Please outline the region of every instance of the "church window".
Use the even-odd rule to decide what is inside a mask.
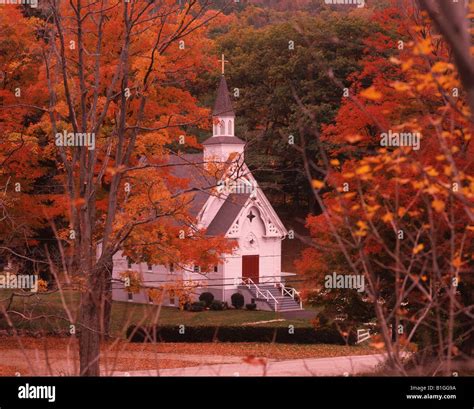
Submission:
[[[174,263],[170,263],[169,266],[169,271],[170,273],[174,273]]]
[[[232,125],[232,121],[230,119],[228,122],[228,135],[231,135],[229,136],[233,135]]]
[[[253,214],[252,209],[247,216],[247,217],[250,221],[251,224],[253,220],[256,216]]]
[[[196,273],[200,273],[201,271],[201,267],[197,265],[194,265],[193,271]]]
[[[131,259],[127,258],[127,267],[129,270],[132,269],[132,263]]]
[[[128,294],[128,299],[129,301],[133,301],[133,293],[129,291]]]
[[[214,272],[217,273],[218,271],[218,267],[216,264],[214,267]]]
[[[149,272],[150,270],[150,273],[153,269],[153,268],[152,264],[147,264],[147,268]]]
[[[219,133],[221,135],[225,135],[225,121],[223,120],[221,120],[219,128],[220,128]]]

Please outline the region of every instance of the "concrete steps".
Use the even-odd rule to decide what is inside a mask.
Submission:
[[[301,310],[300,303],[296,301],[288,295],[282,295],[280,289],[276,287],[272,284],[258,284],[259,289],[264,293],[270,292],[277,302],[278,302],[276,311],[292,311]],[[267,300],[261,297],[261,295],[257,296],[257,292],[255,287],[248,288],[247,286],[241,286],[238,288],[241,288],[249,290],[256,300],[266,302],[272,310],[275,310],[275,300],[271,297]]]

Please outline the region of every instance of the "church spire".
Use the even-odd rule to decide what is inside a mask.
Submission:
[[[203,142],[204,150],[204,161],[213,161],[226,162],[233,154],[237,154],[238,160],[243,162],[243,157],[245,142],[235,136],[235,116],[230,95],[224,74],[222,73],[218,87],[217,94],[212,114],[213,126],[213,132],[212,136]],[[222,55],[222,66],[226,61]]]
[[[213,137],[217,137],[221,136],[230,137],[234,137],[234,126],[235,116],[224,73],[221,76],[213,111]]]
[[[221,77],[217,92],[217,96],[215,102],[213,112],[213,117],[226,116],[231,116],[235,117],[235,114],[233,110],[232,104],[228,90],[228,88],[224,74],[222,74]]]

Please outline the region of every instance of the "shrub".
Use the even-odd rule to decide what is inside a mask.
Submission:
[[[231,297],[231,302],[233,306],[237,309],[241,309],[244,305],[245,300],[243,295],[239,293],[233,293]]]
[[[214,300],[214,296],[212,293],[208,292],[203,292],[199,297],[199,301],[201,301],[205,303],[205,307],[210,307],[210,306]]]
[[[249,310],[256,310],[256,306],[257,307],[256,303],[248,303],[250,304],[246,304],[246,309]]]
[[[215,311],[219,311],[224,310],[224,304],[223,302],[218,300],[214,300],[210,305],[210,309]]]
[[[180,330],[179,326],[166,325],[158,327],[140,327],[132,326],[127,329],[127,338],[132,342],[154,342],[158,341],[165,342],[212,342],[216,341],[225,342],[270,342],[293,344],[330,344],[345,345],[345,340],[335,326],[327,326],[316,329],[311,327],[298,327],[294,328],[294,332],[289,332],[287,327],[235,326],[187,326],[184,335]],[[350,345],[354,345],[357,338],[354,331],[350,331],[348,341]]]
[[[194,312],[199,312],[204,310],[205,308],[203,302],[193,302],[190,307],[189,311]]]
[[[319,324],[322,326],[328,325],[329,319],[326,314],[325,314],[322,312],[318,314],[317,317],[319,320]]]

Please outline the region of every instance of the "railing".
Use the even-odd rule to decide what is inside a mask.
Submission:
[[[241,283],[246,286],[250,289],[252,288],[252,285],[255,289],[255,294],[258,299],[259,294],[260,295],[262,299],[263,297],[268,303],[271,297],[272,300],[273,298],[274,304],[274,308],[276,312],[278,308],[278,301],[273,295],[270,291],[266,290],[264,292],[254,283],[252,279],[248,278],[244,278],[240,280]]]
[[[280,283],[282,296],[288,295],[291,297],[296,301],[295,296],[298,296],[299,303],[300,305],[300,309],[303,309],[302,305],[302,301],[300,293],[294,288],[290,287],[284,287],[286,286],[282,283]]]

